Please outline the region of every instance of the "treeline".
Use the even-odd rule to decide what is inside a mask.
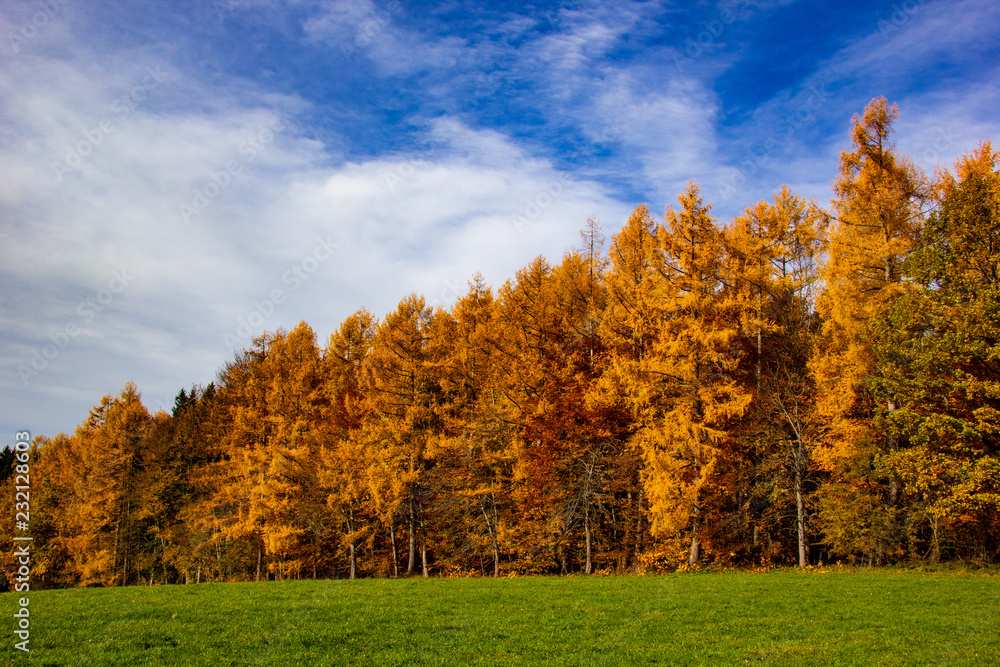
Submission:
[[[420,296],[407,296],[382,321],[360,309],[321,345],[308,325],[262,335],[220,371],[217,383],[178,394],[172,413],[148,414],[134,385],[102,400],[73,434],[37,439],[31,454],[32,586],[117,585],[272,578],[653,571],[712,563],[742,565],[795,564],[836,560],[877,564],[911,560],[997,562],[1000,546],[1000,155],[987,143],[930,179],[889,142],[896,109],[879,98],[855,119],[850,149],[842,152],[830,211],[784,189],[720,227],[693,182],[659,221],[643,205],[607,243],[597,223],[589,220],[580,245],[555,265],[540,256],[494,292],[477,276],[452,308],[432,310]],[[13,479],[5,480],[1,512],[13,518]],[[16,571],[9,533],[3,550],[8,578]]]

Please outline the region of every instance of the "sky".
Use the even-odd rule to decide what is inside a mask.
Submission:
[[[381,318],[409,293],[422,294],[431,306],[449,307],[466,289],[475,271],[496,288],[539,254],[555,262],[579,243],[579,230],[594,217],[610,237],[640,203],[660,216],[693,179],[721,225],[784,185],[827,206],[840,150],[848,149],[851,118],[879,95],[899,105],[896,146],[927,171],[948,166],[987,138],[1000,144],[1000,4],[993,0],[728,0],[720,2],[406,2],[402,0],[219,0],[187,1],[2,0],[0,15],[0,443],[13,442],[17,430],[46,435],[72,431],[104,397],[135,381],[149,410],[169,410],[179,389],[213,381],[219,369],[257,334],[309,322],[323,345],[344,319],[363,306]]]

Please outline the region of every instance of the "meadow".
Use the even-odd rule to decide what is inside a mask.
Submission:
[[[962,572],[829,569],[814,571],[691,573],[664,576],[326,581],[296,581],[37,591],[30,593],[31,626],[30,655],[14,649],[12,617],[21,594],[0,594],[0,611],[6,620],[4,664],[73,665],[645,665],[938,665],[1000,665],[1000,579]]]

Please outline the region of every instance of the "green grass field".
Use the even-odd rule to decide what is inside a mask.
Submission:
[[[826,572],[717,573],[643,577],[388,580],[280,582],[46,591],[30,593],[31,654],[13,650],[14,615],[19,594],[0,594],[0,607],[6,622],[5,664],[74,665],[695,665],[748,664],[837,665],[1000,665],[1000,579],[995,577],[891,571],[833,571]]]

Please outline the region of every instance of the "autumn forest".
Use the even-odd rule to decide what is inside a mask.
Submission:
[[[306,323],[261,335],[220,370],[216,382],[178,393],[172,412],[148,413],[133,383],[100,401],[71,436],[37,437],[31,451],[32,587],[102,586],[275,579],[653,572],[705,567],[960,561],[995,564],[1000,556],[1000,156],[987,141],[948,168],[924,174],[891,141],[897,107],[877,98],[854,121],[827,209],[784,188],[729,221],[719,221],[693,181],[660,218],[641,205],[609,239],[596,221],[586,221],[577,244],[557,262],[539,256],[496,289],[477,276],[452,307],[432,309],[421,296],[408,295],[382,320],[361,308],[323,342]],[[4,517],[14,517],[13,453],[2,459]],[[10,580],[17,568],[9,529],[0,563]]]

